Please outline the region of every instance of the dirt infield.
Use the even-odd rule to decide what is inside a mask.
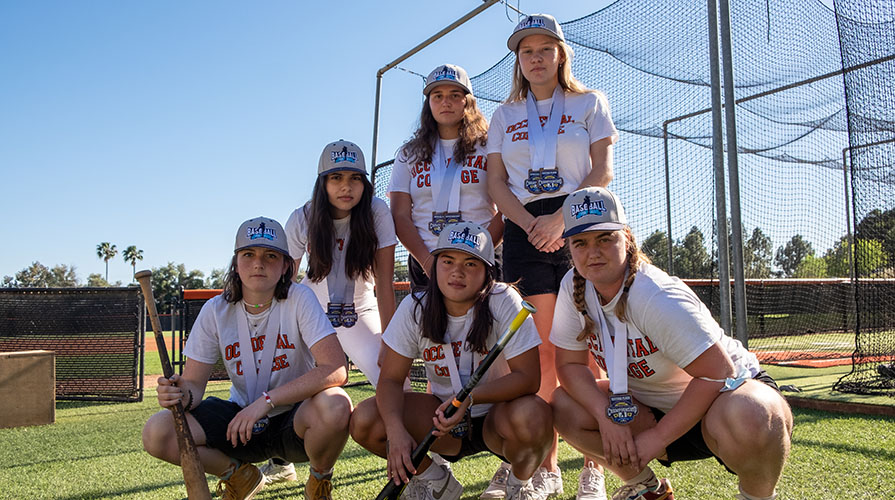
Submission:
[[[821,368],[826,367],[848,365],[852,363],[852,352],[841,352],[819,351],[812,352],[804,351],[757,351],[752,351],[758,358],[760,363],[767,364],[808,368]],[[866,356],[861,358],[861,362],[866,363],[882,362],[891,360],[891,356]]]

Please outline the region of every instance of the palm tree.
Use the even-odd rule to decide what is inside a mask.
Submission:
[[[112,244],[108,242],[103,242],[96,246],[97,256],[105,261],[106,269],[105,278],[108,283],[108,261],[112,258],[118,253],[116,245]]]
[[[130,245],[122,252],[122,256],[125,261],[131,263],[133,270],[133,274],[135,274],[135,265],[138,260],[143,260],[143,250],[137,249],[136,245]]]

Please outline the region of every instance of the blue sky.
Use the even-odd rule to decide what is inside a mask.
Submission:
[[[157,1],[147,2],[41,0],[0,3],[0,167],[4,188],[0,197],[0,232],[5,235],[0,250],[0,276],[11,275],[34,262],[74,265],[82,282],[92,273],[104,273],[104,262],[96,256],[96,245],[107,240],[122,250],[132,244],[145,251],[137,269],[162,266],[171,261],[208,273],[229,263],[236,228],[244,220],[261,214],[285,222],[290,212],[309,198],[320,152],[325,144],[340,137],[358,143],[370,159],[376,71],[482,3],[476,0],[441,2],[413,0],[318,2]],[[516,14],[499,3],[400,65],[422,75],[444,62],[463,65],[472,76],[484,71],[507,53],[505,42],[515,23]],[[394,69],[383,77],[379,160],[388,159],[412,131],[421,103],[422,78]],[[518,7],[525,12],[550,12],[563,22],[581,17],[609,4],[610,0],[553,2],[520,0]],[[132,269],[119,255],[109,262],[109,281],[130,282]]]

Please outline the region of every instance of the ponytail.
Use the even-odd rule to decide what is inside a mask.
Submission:
[[[626,226],[623,231],[626,239],[628,271],[626,279],[624,281],[621,294],[615,308],[615,314],[618,319],[623,322],[627,322],[627,301],[629,292],[641,263],[650,263],[650,259],[644,254],[638,246],[635,238],[630,228]]]
[[[587,311],[585,299],[585,293],[587,281],[573,266],[573,295],[574,303],[579,313],[581,313],[584,319],[584,327],[578,335],[577,340],[582,341],[590,334],[594,331],[595,325],[594,319],[590,317]]]

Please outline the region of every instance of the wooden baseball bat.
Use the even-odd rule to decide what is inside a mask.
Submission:
[[[179,402],[171,408],[180,454],[180,461],[188,498],[192,500],[211,500],[211,496],[206,479],[204,468],[200,460],[198,451],[188,425],[183,405]],[[174,371],[170,361],[160,324],[150,280],[152,271],[146,270],[135,273],[135,278],[139,282],[155,336],[164,376],[169,379],[173,376]]]
[[[520,327],[529,314],[536,312],[536,308],[530,302],[522,301],[522,308],[511,323],[507,330],[498,340],[470,377],[467,382],[445,410],[443,415],[447,418],[453,416],[486,372],[503,350],[509,341]],[[437,438],[434,434],[438,429],[434,426],[411,454],[411,460],[415,468],[419,466],[427,454],[430,448]],[[391,479],[377,496],[375,500],[398,500],[407,483],[396,485]],[[408,481],[413,475],[408,471]]]

